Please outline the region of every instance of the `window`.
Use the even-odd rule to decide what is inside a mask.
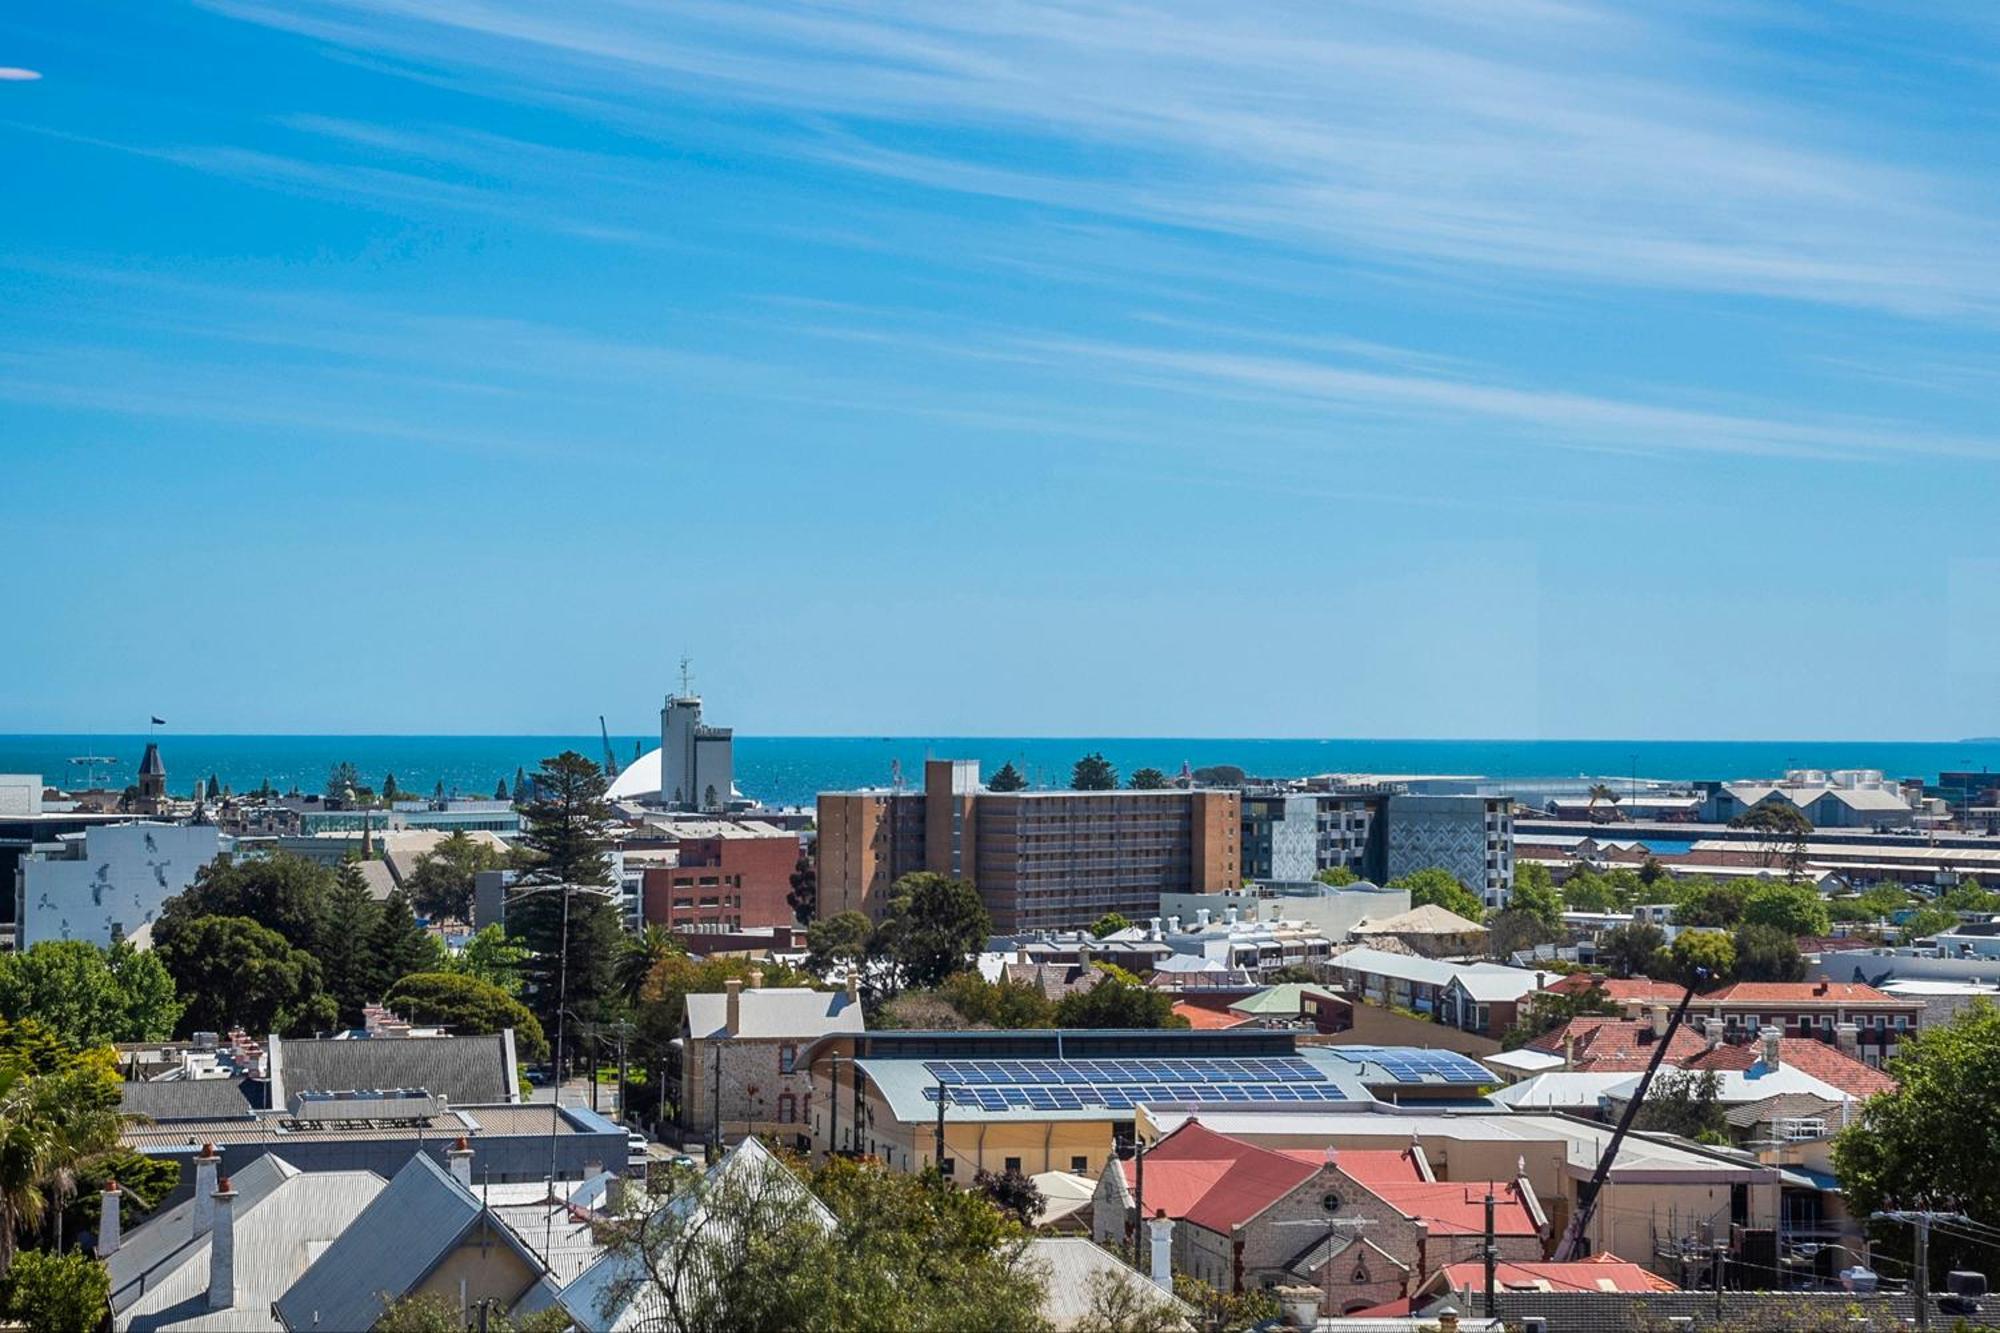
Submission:
[[[1088,1174],[1088,1157],[1081,1155],[1075,1155],[1071,1157],[1070,1170],[1076,1174]]]
[[[1022,1159],[1017,1156],[1009,1156],[1004,1159],[1004,1171],[1011,1173],[1020,1173],[1022,1168]]]
[[[787,1074],[795,1072],[797,1056],[797,1044],[784,1044],[778,1048],[778,1065],[780,1073]]]
[[[785,1093],[778,1097],[778,1122],[782,1124],[792,1124],[797,1122],[797,1104],[795,1094]]]

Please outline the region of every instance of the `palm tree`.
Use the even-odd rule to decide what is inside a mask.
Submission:
[[[616,967],[616,978],[619,991],[630,1004],[637,1002],[647,979],[658,963],[668,957],[684,953],[684,947],[669,930],[656,924],[648,924],[642,931],[625,939]]]
[[[1609,785],[1604,783],[1596,783],[1591,786],[1589,793],[1590,798],[1587,810],[1594,822],[1596,818],[1596,808],[1600,800],[1609,802],[1613,807],[1611,818],[1616,821],[1619,813],[1616,808],[1618,800],[1617,795]]]
[[[124,1117],[100,1102],[99,1075],[87,1069],[37,1075],[18,1062],[0,1063],[0,1276],[10,1268],[22,1233],[39,1229],[46,1217],[58,1217],[76,1191],[80,1167],[114,1149]]]

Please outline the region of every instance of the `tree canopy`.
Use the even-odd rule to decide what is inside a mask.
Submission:
[[[1734,979],[1743,981],[1792,982],[1805,980],[1807,965],[1792,933],[1769,924],[1747,922],[1737,928],[1732,937],[1735,958]]]
[[[1101,752],[1093,752],[1077,760],[1073,768],[1071,786],[1072,790],[1115,790],[1119,785],[1119,775],[1116,769]]]
[[[1691,929],[1681,931],[1671,944],[1657,951],[1649,968],[1650,976],[1682,985],[1694,984],[1697,990],[1710,990],[1732,979],[1736,964],[1735,948],[1730,936],[1719,931]]]
[[[421,972],[404,976],[389,989],[382,1003],[412,1023],[444,1025],[453,1035],[486,1035],[512,1027],[520,1056],[536,1063],[548,1057],[548,1043],[539,1021],[521,1002],[494,985],[466,975],[441,972]]]
[[[816,861],[811,855],[801,854],[789,876],[787,903],[799,925],[809,927],[818,914],[818,881]]]
[[[1665,1070],[1654,1080],[1634,1122],[1637,1129],[1673,1134],[1705,1143],[1720,1144],[1727,1142],[1724,1108],[1720,1100],[1720,1077],[1714,1070],[1691,1071]]]
[[[989,791],[1005,793],[1023,790],[1027,787],[1027,781],[1011,761],[1005,761],[986,784]]]
[[[1665,945],[1664,931],[1657,926],[1644,922],[1633,922],[1610,929],[1598,940],[1597,957],[1616,975],[1624,978],[1645,974],[1657,952]]]
[[[1120,913],[1112,911],[1106,913],[1093,922],[1089,929],[1093,937],[1101,939],[1122,930],[1130,929],[1134,923]]]
[[[226,1031],[237,1025],[252,1033],[308,1036],[334,1028],[339,1015],[333,997],[325,992],[321,964],[309,951],[291,946],[281,934],[246,917],[204,916],[183,923],[156,945],[156,951],[185,1003],[181,1023],[182,1031]]]
[[[1358,882],[1359,878],[1352,870],[1344,866],[1334,866],[1317,871],[1314,877],[1318,882],[1333,887],[1343,887]]]
[[[503,868],[506,858],[499,850],[486,842],[473,839],[463,830],[455,830],[416,862],[405,887],[415,908],[430,917],[470,922],[477,873]]]
[[[807,929],[807,952],[805,963],[807,970],[824,979],[838,968],[858,966],[866,959],[875,925],[864,912],[851,910],[815,920]]]
[[[1188,1019],[1173,1013],[1173,995],[1144,985],[1132,974],[1111,964],[1097,963],[1092,965],[1105,973],[1105,979],[1089,989],[1068,993],[1056,1004],[1054,1014],[1056,1026],[1064,1028],[1144,1028],[1153,1029],[1189,1027]]]
[[[1509,904],[1514,911],[1525,913],[1550,929],[1561,929],[1564,897],[1553,883],[1547,867],[1537,862],[1521,862],[1517,864],[1515,881]]]
[[[1769,883],[1759,885],[1745,897],[1741,919],[1745,924],[1771,926],[1792,937],[1825,935],[1830,928],[1830,918],[1825,900],[1815,888],[1802,883]]]
[[[604,799],[606,780],[601,766],[573,750],[546,759],[533,776],[519,849],[525,868],[519,885],[545,891],[517,893],[508,909],[508,927],[531,951],[523,967],[524,999],[548,1032],[557,1031],[557,1010],[565,1007],[588,1022],[604,1018],[617,1002],[615,964],[622,932],[619,911],[607,891],[612,885],[607,834],[611,813]]]
[[[42,941],[19,953],[0,954],[0,1016],[9,1020],[34,1019],[79,1048],[123,1041],[156,1041],[171,1037],[182,1010],[172,978],[154,952],[137,950],[122,940],[105,949],[85,941]]]
[[[1391,881],[1386,888],[1407,890],[1410,894],[1412,907],[1434,904],[1474,922],[1480,921],[1484,914],[1484,904],[1480,897],[1467,888],[1450,872],[1441,868],[1431,867],[1416,871]]]
[[[2000,1140],[2000,1010],[1978,999],[1949,1024],[1926,1027],[1904,1042],[1886,1068],[1898,1087],[1865,1101],[1856,1120],[1835,1139],[1832,1161],[1851,1213],[1864,1218],[1877,1210],[1918,1209],[1961,1211],[1984,1227],[2000,1226],[2000,1172],[1968,1168],[1992,1161],[1992,1145]],[[1940,1267],[1983,1267],[1989,1253],[1955,1244],[1949,1236],[1933,1234],[1932,1258]],[[1877,1231],[1877,1239],[1899,1247],[1906,1244],[1905,1228]]]
[[[991,921],[977,892],[968,881],[929,872],[913,872],[892,885],[890,903],[870,942],[870,954],[886,962],[899,987],[933,987],[961,968],[982,948],[991,931]]]
[[[1171,786],[1171,780],[1165,772],[1155,767],[1141,767],[1132,773],[1127,784],[1130,788],[1136,790],[1157,790],[1166,789]]]

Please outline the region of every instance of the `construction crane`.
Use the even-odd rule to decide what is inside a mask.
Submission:
[[[600,715],[600,731],[602,739],[605,759],[605,771],[608,779],[615,779],[618,775],[620,770],[608,734],[608,729],[604,715]]]
[[[1696,993],[1696,985],[1708,975],[1706,968],[1697,968],[1679,1004],[1670,1017],[1664,1033],[1657,1038],[1655,1049],[1588,1181],[1579,1189],[1574,1212],[1554,1257],[1558,1263],[1580,1258],[1588,1227],[1598,1198],[1622,1143],[1632,1126],[1648,1089]]]

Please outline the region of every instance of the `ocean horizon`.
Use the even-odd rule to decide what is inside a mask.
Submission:
[[[1330,738],[1320,739],[1126,737],[754,736],[736,736],[736,782],[743,795],[774,805],[809,804],[819,791],[890,784],[898,764],[907,782],[916,783],[925,758],[977,759],[988,774],[1010,761],[1036,786],[1066,786],[1071,764],[1083,754],[1100,751],[1125,775],[1140,767],[1235,765],[1258,777],[1298,777],[1330,772],[1473,775],[1507,779],[1595,777],[1685,780],[1769,777],[1789,768],[1874,768],[1894,777],[1935,780],[1939,771],[2000,769],[2000,737],[1947,741],[1721,741]],[[421,796],[440,784],[460,796],[492,796],[497,783],[568,748],[602,762],[605,748],[600,737],[527,734],[480,736],[178,734],[164,729],[157,734],[0,734],[0,773],[40,773],[47,784],[81,786],[90,767],[71,761],[95,755],[97,776],[117,785],[131,783],[148,739],[159,742],[171,792],[183,794],[212,775],[239,792],[268,780],[281,790],[322,791],[330,768],[348,761],[375,787],[392,773],[401,789]],[[612,736],[612,750],[621,766],[657,744],[657,736]]]

